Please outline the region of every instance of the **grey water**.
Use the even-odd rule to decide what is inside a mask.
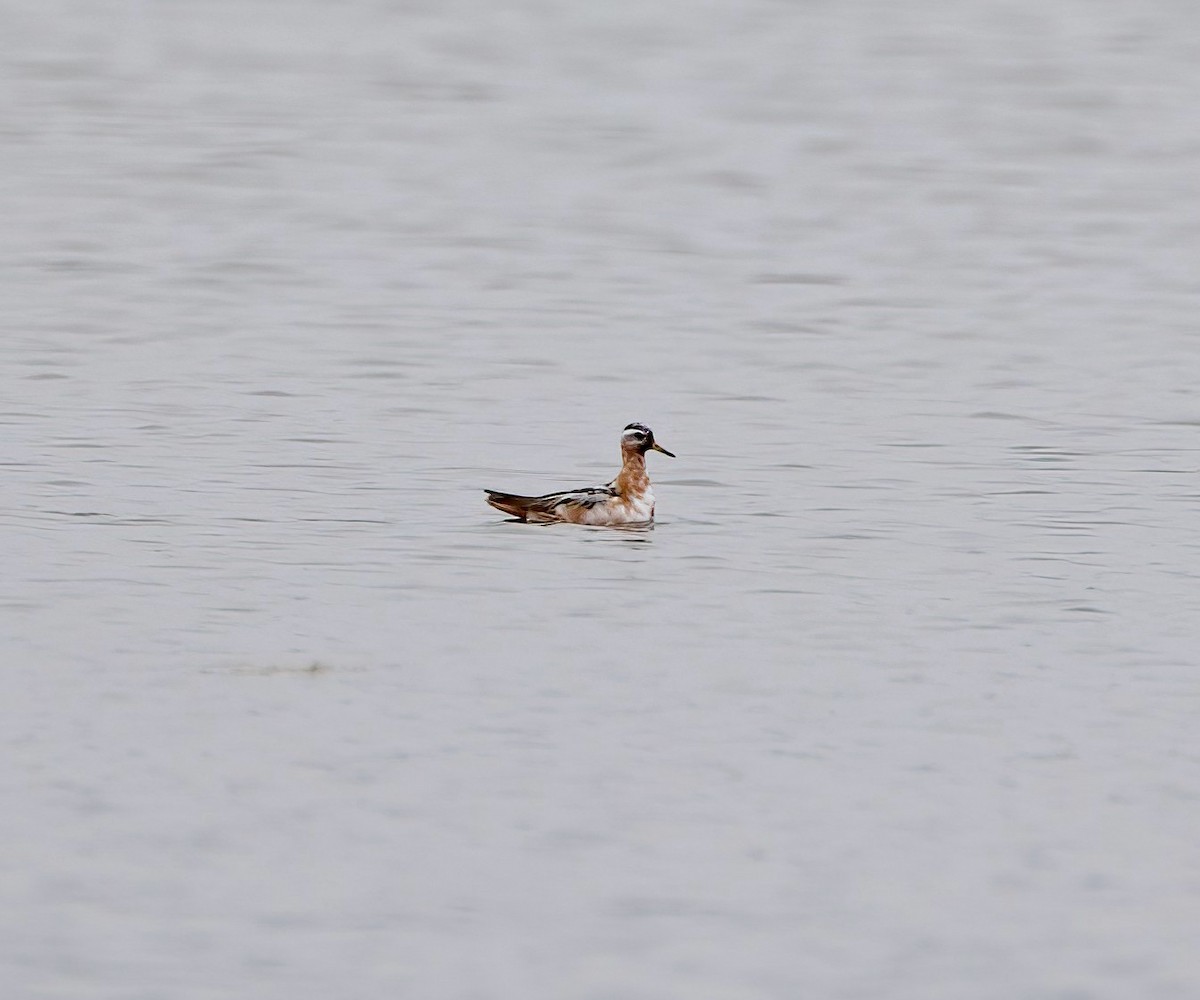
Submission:
[[[0,977],[14,1000],[374,1000],[731,1000],[1105,1000],[1200,996],[1200,215],[1200,7],[1177,2],[537,2],[13,1],[0,12],[0,665]],[[659,521],[647,532],[515,525],[482,504],[482,487],[534,493],[608,480],[616,472],[620,428],[644,420],[678,459],[650,456]]]

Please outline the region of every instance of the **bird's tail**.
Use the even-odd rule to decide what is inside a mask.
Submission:
[[[497,509],[521,520],[526,520],[537,499],[538,498],[521,496],[492,490],[485,490],[487,503]]]

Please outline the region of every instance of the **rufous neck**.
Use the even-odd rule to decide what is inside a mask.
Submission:
[[[623,467],[617,477],[616,484],[619,492],[623,494],[639,493],[646,488],[649,482],[646,470],[644,454],[635,448],[622,448]]]

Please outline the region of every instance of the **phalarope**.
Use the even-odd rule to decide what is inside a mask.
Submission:
[[[674,458],[674,454],[657,444],[650,428],[640,423],[631,423],[624,429],[621,440],[623,464],[616,478],[606,485],[581,488],[532,497],[487,490],[486,503],[523,521],[548,522],[568,522],[587,525],[612,526],[649,523],[653,521],[655,501],[645,464],[646,452],[653,450]]]

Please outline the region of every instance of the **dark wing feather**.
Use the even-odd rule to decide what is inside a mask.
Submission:
[[[535,497],[522,496],[491,490],[485,490],[487,504],[522,520],[557,520],[562,518],[561,509],[565,507],[588,508],[605,502],[616,495],[611,486],[597,486],[557,492]]]

